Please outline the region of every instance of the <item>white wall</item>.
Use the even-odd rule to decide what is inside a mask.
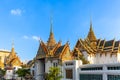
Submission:
[[[52,62],[51,61],[47,61],[45,64],[45,72],[48,73],[49,72],[49,68],[52,66]]]
[[[49,68],[55,65],[52,64],[57,63],[58,64],[58,60],[54,59],[56,60],[51,60],[53,61],[50,60],[46,61],[45,66],[45,72],[48,73],[49,72]],[[58,65],[58,66],[59,66],[60,65]]]
[[[35,63],[35,76],[36,80],[41,80],[41,78],[44,78],[40,76],[43,74],[44,74],[44,62],[43,62],[39,60],[38,59]]]
[[[118,57],[118,56],[115,55],[115,54],[111,56],[111,53],[105,53],[107,54],[103,53],[101,54],[103,55],[99,55],[102,53],[98,53],[94,55],[88,55],[88,60],[90,63],[91,64],[100,64],[113,63],[118,63],[120,60]],[[116,52],[116,54],[117,54],[117,53]],[[120,55],[119,56],[120,58]],[[118,60],[119,60],[119,61],[118,62]]]
[[[13,77],[13,70],[6,70],[5,79],[12,79]]]

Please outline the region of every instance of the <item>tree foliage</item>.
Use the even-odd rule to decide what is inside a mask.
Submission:
[[[25,77],[26,74],[30,74],[30,69],[26,69],[23,68],[19,69],[15,72],[17,73],[19,77]]]
[[[4,76],[6,71],[0,68],[0,75],[3,76]]]
[[[56,67],[50,67],[49,72],[46,76],[46,80],[61,80],[62,76],[61,73],[60,68]]]

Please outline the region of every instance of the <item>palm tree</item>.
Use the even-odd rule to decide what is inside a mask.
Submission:
[[[56,67],[50,67],[49,72],[46,76],[46,80],[61,80],[62,76],[61,73],[60,68]]]

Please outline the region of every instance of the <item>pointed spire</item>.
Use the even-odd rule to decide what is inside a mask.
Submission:
[[[92,42],[92,41],[96,41],[96,37],[93,30],[92,25],[92,19],[90,17],[90,27],[89,32],[87,36],[88,39]]]
[[[14,40],[12,43],[12,48],[14,48]]]
[[[50,33],[53,33],[53,29],[52,28],[53,24],[52,15],[50,18]]]
[[[17,56],[16,55],[14,48],[14,41],[12,42],[12,46],[11,53],[9,55],[9,59],[12,59]]]
[[[90,15],[90,27],[92,30],[92,19]]]
[[[11,53],[14,52],[14,42],[13,40],[12,45]]]
[[[56,42],[54,38],[54,35],[52,27],[53,27],[53,23],[52,16],[50,18],[50,33],[48,41],[47,46],[53,46],[57,43]]]

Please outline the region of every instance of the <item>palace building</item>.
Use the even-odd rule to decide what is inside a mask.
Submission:
[[[15,69],[16,69],[20,67],[21,67],[22,63],[20,60],[20,59],[17,55],[14,49],[14,47],[12,47],[11,51],[4,50],[0,50],[0,67],[1,69],[5,69],[9,67],[11,67]]]
[[[35,72],[36,70],[35,74],[36,80],[40,80],[44,79],[45,73],[48,73],[49,72],[49,68],[53,66],[57,67],[57,66],[61,67],[60,66],[64,61],[68,60],[72,60],[72,56],[70,50],[69,44],[67,41],[67,43],[63,45],[62,46],[61,41],[57,42],[55,41],[54,34],[52,28],[52,22],[51,25],[50,34],[47,42],[48,43],[46,43],[41,40],[40,43],[38,51],[36,56],[35,65]]]
[[[87,61],[89,61],[89,64],[80,64],[78,68],[75,70],[78,71],[77,75],[75,76],[77,76],[75,80],[119,80],[120,78],[120,72],[119,74],[120,70],[120,41],[116,41],[114,38],[113,40],[97,39],[92,28],[92,23],[90,23],[90,27],[87,37],[83,40],[84,39],[79,39],[76,44],[72,53],[74,57],[74,59],[78,58],[82,55],[84,56]],[[72,77],[71,80],[74,80]],[[74,64],[74,66],[78,66],[76,65]],[[72,70],[72,66],[73,66],[72,64],[71,68]],[[64,64],[66,64],[65,62]],[[69,67],[70,69],[70,66]]]
[[[97,39],[92,28],[92,23],[90,23],[90,28],[89,32],[87,36],[83,41],[83,39],[79,39],[76,44],[74,49],[73,52],[74,57],[79,57],[80,53],[81,55],[85,55],[84,56],[90,63],[91,64],[98,64],[113,63],[119,63],[120,61],[120,41],[116,41],[115,39],[111,40],[99,39]]]

